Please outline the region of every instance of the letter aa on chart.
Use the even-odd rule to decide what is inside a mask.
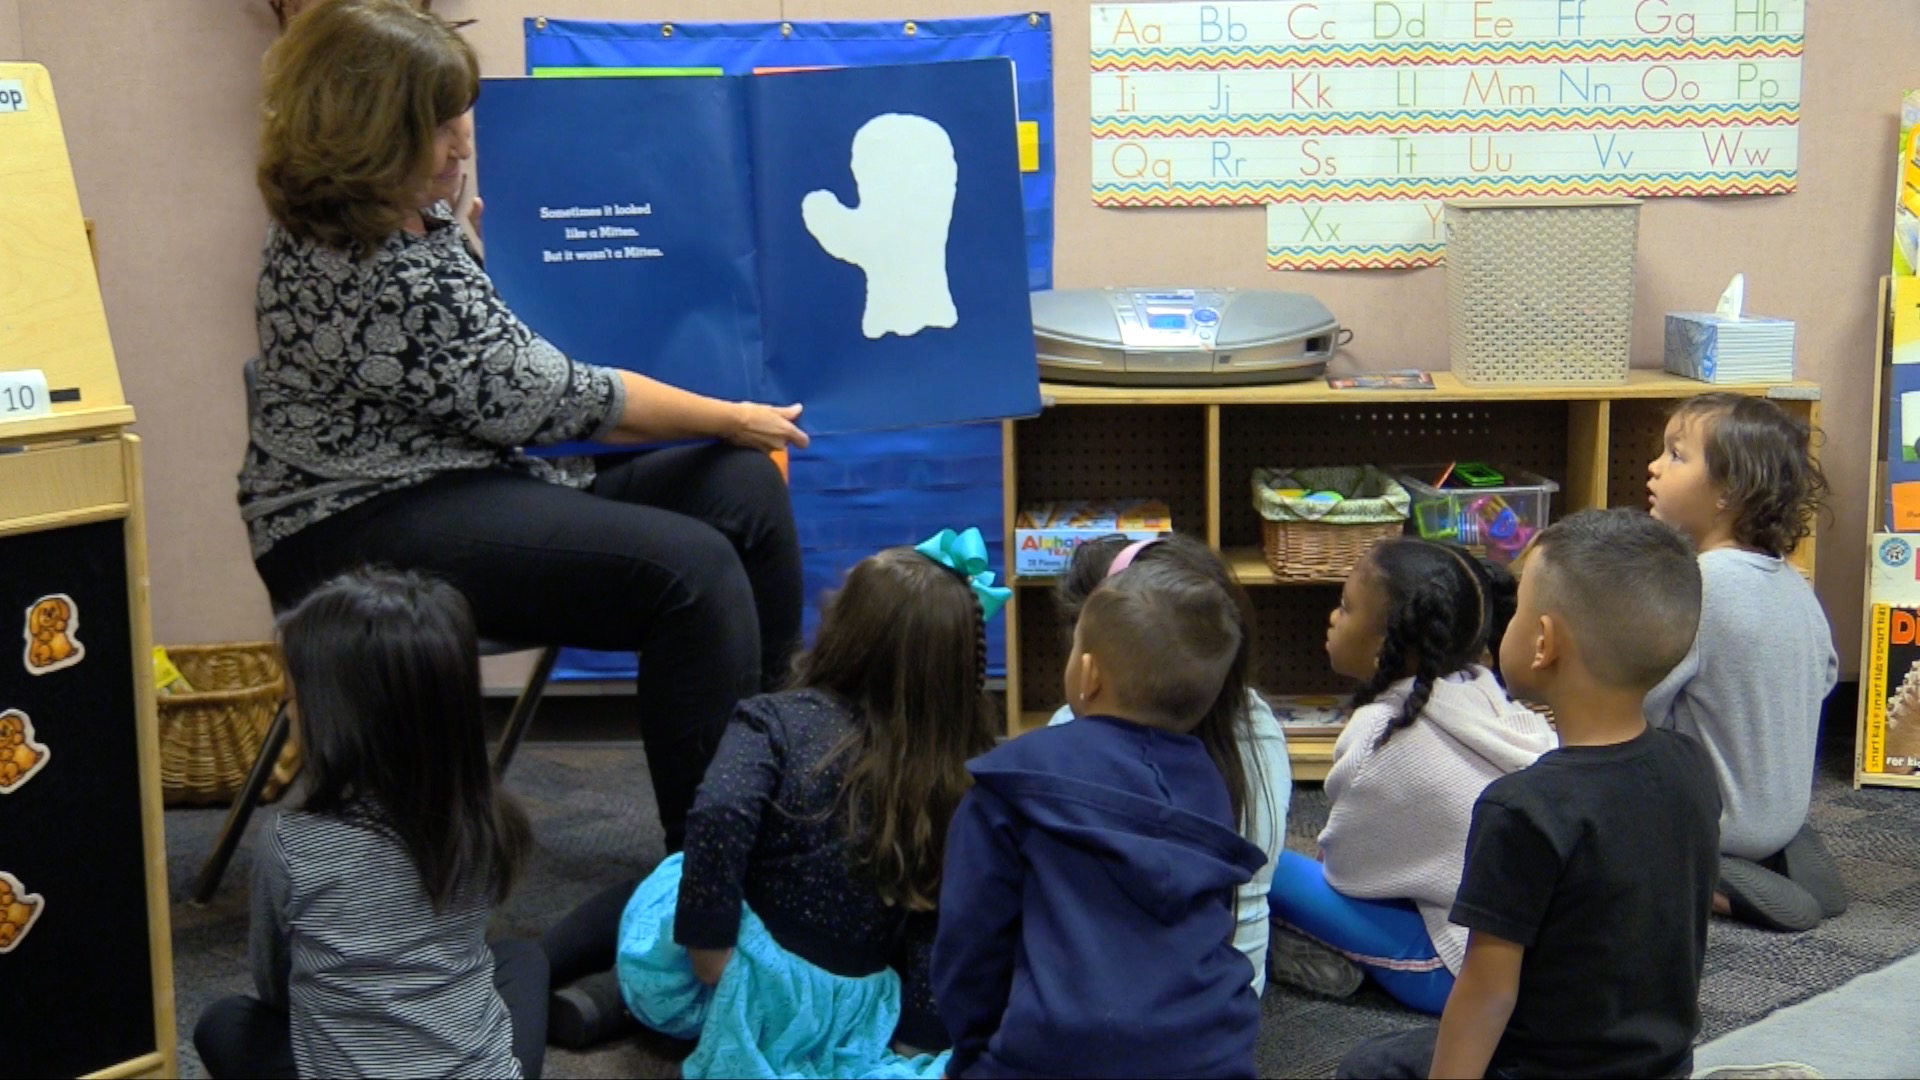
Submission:
[[[860,128],[853,139],[851,165],[859,197],[858,208],[845,207],[831,191],[817,190],[803,197],[801,208],[804,225],[830,256],[861,268],[866,278],[866,302],[862,322],[864,336],[876,340],[891,332],[907,338],[927,328],[951,329],[959,321],[947,277],[946,251],[957,187],[957,168],[951,138],[939,124],[920,116],[890,113],[875,117]]]

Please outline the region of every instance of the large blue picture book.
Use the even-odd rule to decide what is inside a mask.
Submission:
[[[725,398],[806,405],[801,426],[815,433],[892,429],[1035,414],[1040,408],[1029,305],[1012,68],[1004,58],[974,61],[733,76],[488,80],[476,108],[489,274],[518,315],[574,359],[632,369],[684,388]]]

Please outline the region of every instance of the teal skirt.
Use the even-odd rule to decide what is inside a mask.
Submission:
[[[876,1080],[935,1080],[943,1075],[950,1053],[904,1058],[889,1048],[900,1013],[900,979],[891,969],[854,979],[829,973],[782,949],[752,910],[743,905],[735,953],[716,987],[706,987],[693,976],[687,952],[673,941],[674,919],[682,873],[682,857],[676,853],[660,865],[637,889],[622,917],[617,962],[618,979],[628,1008],[645,1026],[673,1037],[697,1041],[697,1048],[681,1067],[684,1077],[869,1078]]]

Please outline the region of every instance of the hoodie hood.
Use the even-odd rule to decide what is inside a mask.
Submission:
[[[1229,802],[1217,769],[1199,740],[1110,718],[1090,717],[1072,725],[1015,739],[969,765],[977,784],[1013,806],[1031,827],[1084,854],[1104,870],[1120,892],[1163,925],[1185,918],[1198,896],[1243,885],[1266,864],[1266,855],[1232,828]],[[1043,735],[1065,734],[1084,725],[1080,738],[1038,738]]]
[[[1467,751],[1482,758],[1502,775],[1527,767],[1558,744],[1557,735],[1542,715],[1512,700],[1491,670],[1477,665],[1469,670],[1472,678],[1462,681],[1442,680],[1435,684],[1431,698],[1417,723],[1431,723]]]

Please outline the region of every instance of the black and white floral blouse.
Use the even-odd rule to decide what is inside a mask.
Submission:
[[[504,468],[581,489],[593,480],[590,458],[529,459],[518,448],[606,437],[624,408],[624,388],[614,370],[571,361],[512,314],[472,256],[444,203],[425,213],[427,235],[397,232],[364,262],[288,234],[276,224],[270,226],[256,301],[261,351],[249,445],[239,479],[239,501],[256,560],[278,542],[346,508],[450,470]]]

